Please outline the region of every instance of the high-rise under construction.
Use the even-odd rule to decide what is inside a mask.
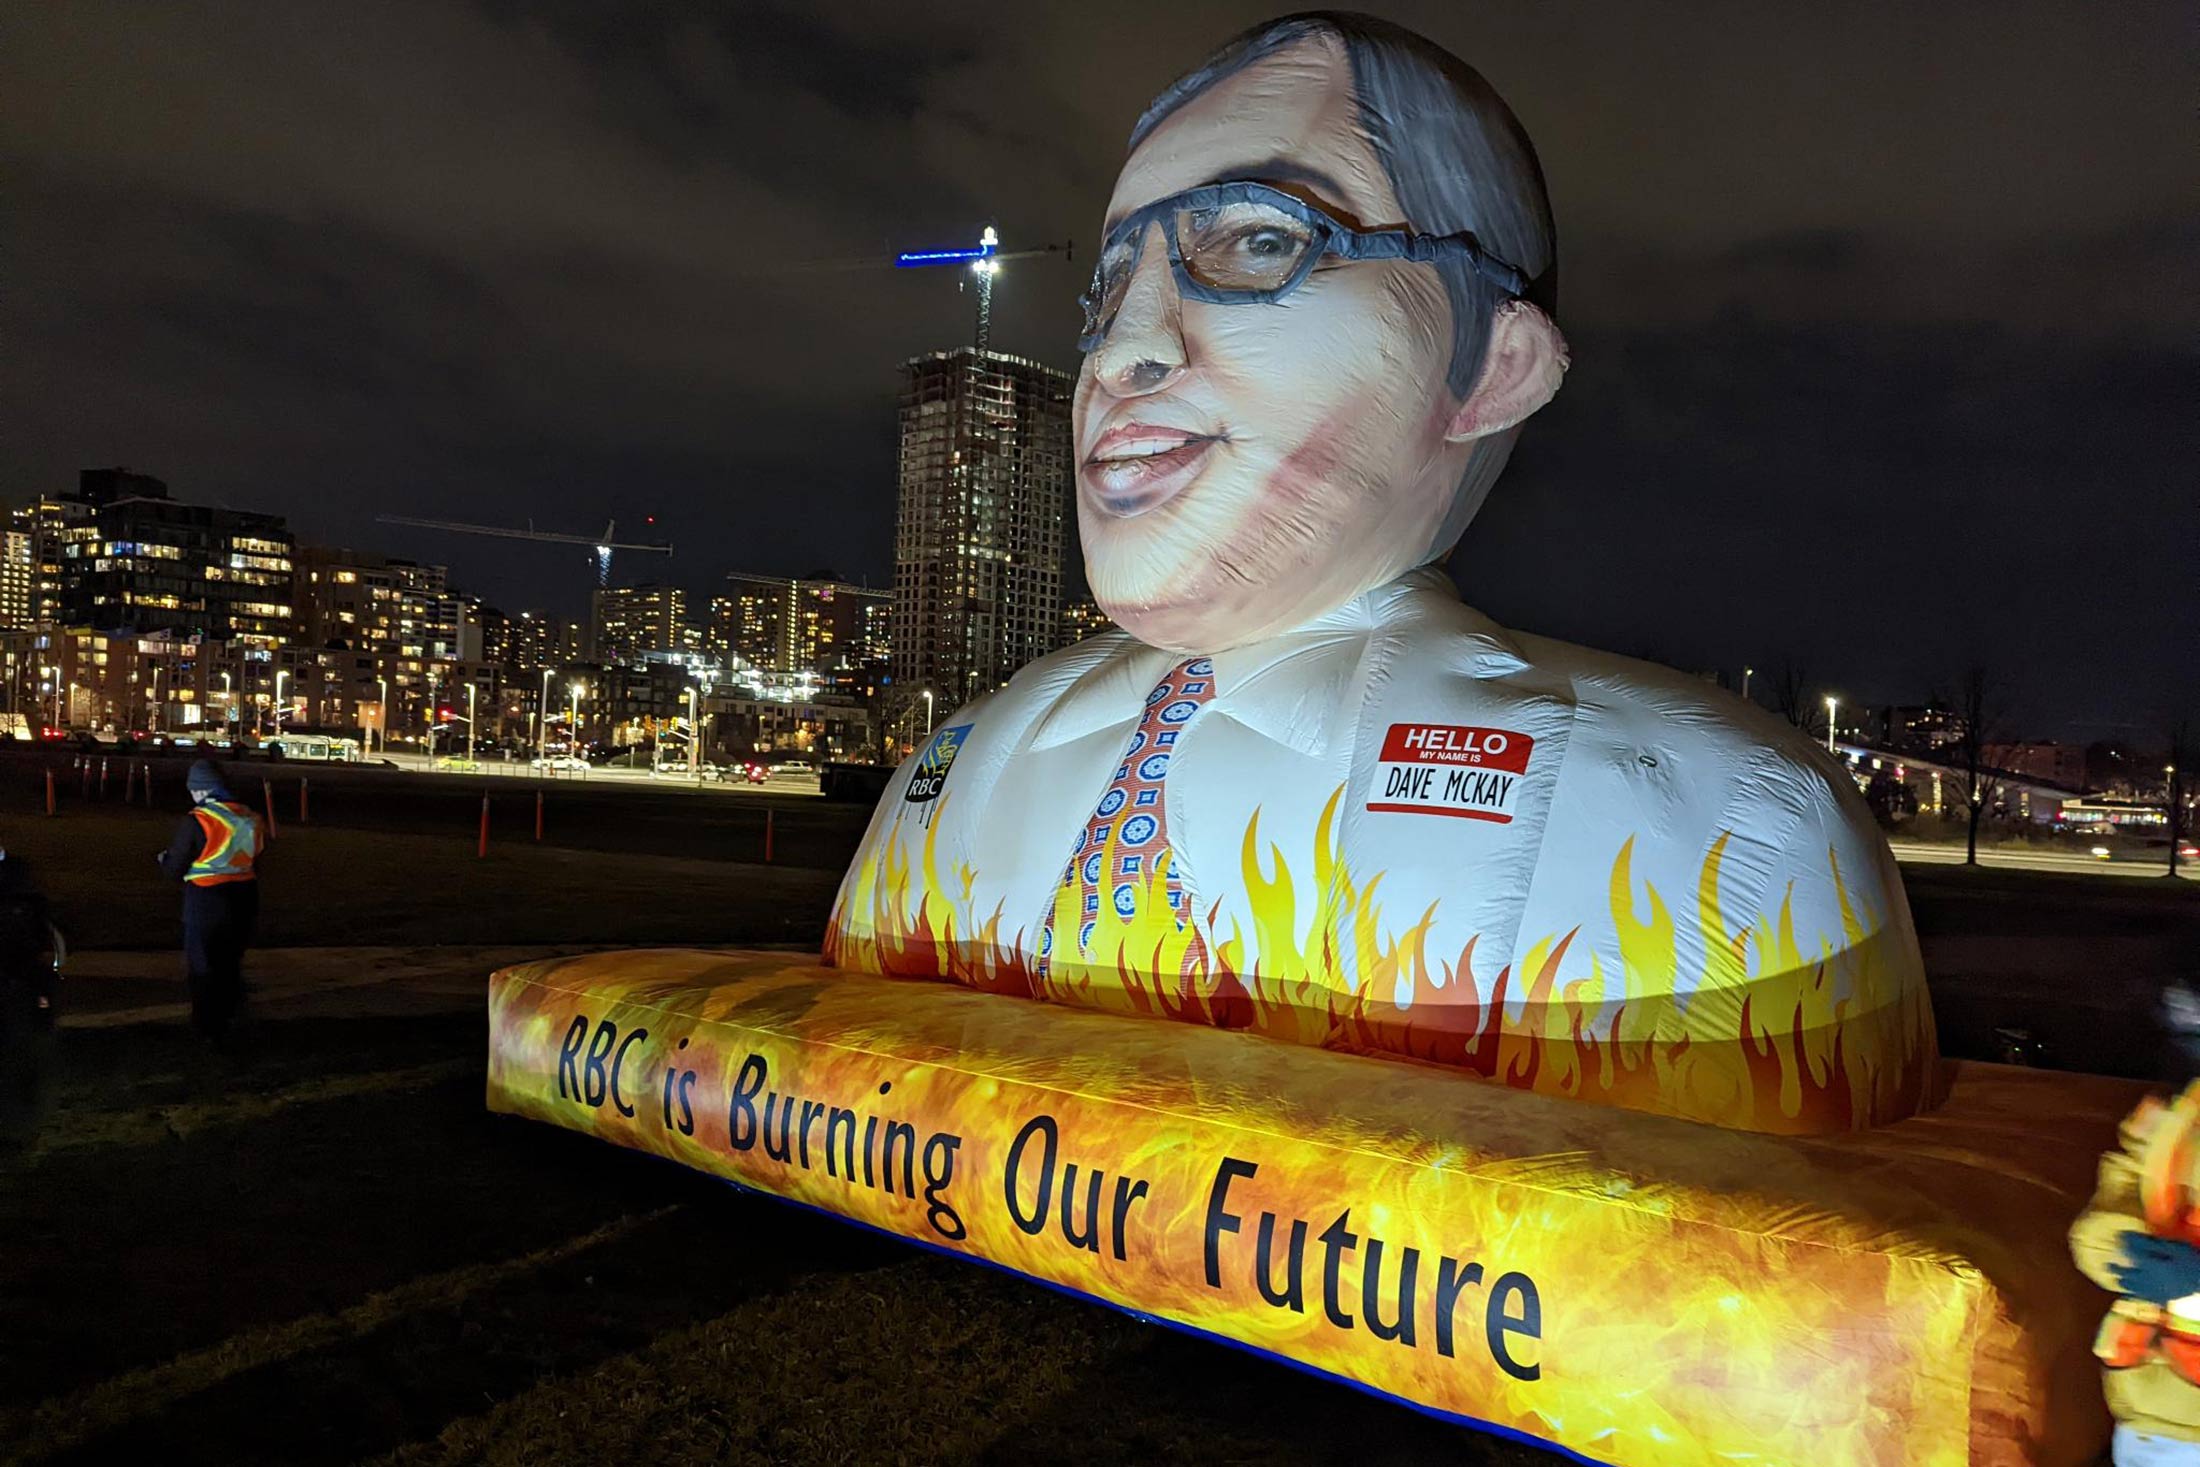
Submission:
[[[1072,468],[1070,375],[1022,357],[966,347],[914,357],[903,364],[892,664],[894,682],[905,703],[930,691],[941,714],[1003,683],[1016,669],[1059,646],[1067,496]]]

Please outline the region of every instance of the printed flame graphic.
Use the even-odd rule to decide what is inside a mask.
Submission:
[[[1706,852],[1695,892],[1703,955],[1699,972],[1683,975],[1675,918],[1655,886],[1631,877],[1632,839],[1618,849],[1608,887],[1621,970],[1612,974],[1595,951],[1570,962],[1581,929],[1541,937],[1486,982],[1477,975],[1474,939],[1452,959],[1427,952],[1435,906],[1393,937],[1377,894],[1381,875],[1361,881],[1339,856],[1337,816],[1341,786],[1328,801],[1316,831],[1303,918],[1299,882],[1278,846],[1262,859],[1257,812],[1242,838],[1243,903],[1254,927],[1256,962],[1233,918],[1227,932],[1178,922],[1157,869],[1139,889],[1129,918],[1104,910],[1083,952],[1070,939],[1082,921],[1080,888],[1059,887],[1054,924],[1058,947],[1043,978],[1022,931],[1004,940],[999,909],[981,918],[972,908],[973,872],[958,868],[952,889],[939,879],[932,822],[914,872],[895,830],[865,853],[827,935],[827,964],[887,976],[945,979],[978,989],[1261,1033],[1287,1041],[1448,1065],[1514,1087],[1755,1130],[1794,1133],[1860,1129],[1930,1105],[1937,1052],[1927,994],[1910,945],[1851,895],[1829,850],[1843,932],[1799,941],[1790,904],[1737,923],[1722,907],[1723,835]]]

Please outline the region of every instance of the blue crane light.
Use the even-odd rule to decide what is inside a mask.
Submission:
[[[922,266],[980,260],[995,254],[995,247],[981,246],[969,249],[908,252],[897,255],[894,263],[899,267]]]
[[[983,232],[980,243],[974,247],[962,249],[907,252],[896,255],[895,266],[903,268],[988,260],[997,253],[999,246],[998,235],[989,225]]]

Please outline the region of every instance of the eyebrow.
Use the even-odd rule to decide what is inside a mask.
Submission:
[[[1316,191],[1325,206],[1343,207],[1344,188],[1335,178],[1318,169],[1284,158],[1273,158],[1263,162],[1233,167],[1190,187],[1197,188],[1235,182],[1298,183],[1307,185]],[[1102,229],[1103,237],[1111,233],[1128,215],[1138,211],[1133,209],[1106,219]]]

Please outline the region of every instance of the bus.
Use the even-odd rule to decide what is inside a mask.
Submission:
[[[292,760],[347,763],[362,761],[362,754],[356,741],[344,737],[310,733],[287,732],[266,741],[266,746],[274,757]]]

